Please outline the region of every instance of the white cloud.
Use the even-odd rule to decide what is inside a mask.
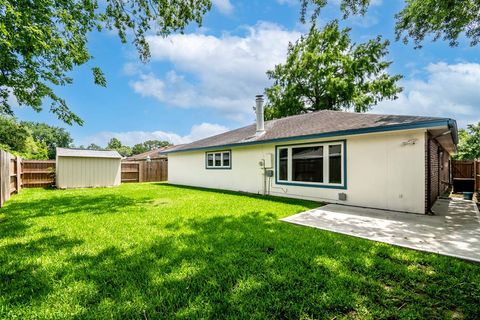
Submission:
[[[460,127],[464,127],[469,123],[480,121],[480,92],[479,88],[480,78],[480,64],[474,63],[460,63],[456,64],[437,63],[430,64],[425,68],[426,76],[425,80],[414,79],[403,81],[404,92],[400,94],[399,99],[392,101],[385,101],[381,103],[371,111],[375,113],[404,114],[446,117],[456,119]]]
[[[213,5],[217,7],[220,12],[224,14],[230,14],[233,12],[234,8],[235,7],[231,4],[230,0],[212,0]]]
[[[131,146],[135,144],[143,142],[147,140],[165,140],[175,144],[180,144],[187,143],[222,133],[228,131],[227,127],[218,124],[202,123],[197,125],[193,125],[189,134],[182,136],[176,133],[163,131],[138,131],[116,132],[108,132],[110,131],[101,132],[83,139],[83,144],[88,146],[91,142],[101,146],[106,146],[108,142],[111,138],[118,138],[123,144]]]
[[[152,97],[165,104],[174,107],[189,108],[198,107],[215,109],[225,116],[242,122],[253,117],[252,107],[255,95],[261,93],[270,83],[267,78],[265,72],[285,60],[288,43],[297,40],[301,33],[295,31],[289,31],[275,24],[262,22],[252,27],[246,27],[246,35],[240,36],[225,34],[219,37],[197,33],[193,34],[173,35],[168,38],[152,36],[148,38],[150,45],[153,61],[168,62],[172,64],[175,71],[171,71],[160,77],[153,73],[144,73],[129,83],[134,91],[144,96]]]

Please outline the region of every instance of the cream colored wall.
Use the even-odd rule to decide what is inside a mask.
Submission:
[[[425,213],[425,130],[411,130],[350,136],[278,143],[280,145],[338,140],[346,139],[347,167],[347,189],[335,189],[275,184],[275,178],[268,182],[271,195],[299,198],[376,208],[419,213]],[[169,182],[175,184],[198,186],[256,193],[263,193],[263,174],[258,163],[270,153],[275,154],[275,144],[267,144],[247,147],[232,148],[232,170],[205,169],[205,151],[169,153]],[[338,201],[339,192],[346,192],[348,201]],[[416,144],[403,145],[403,142],[416,138]]]
[[[57,188],[72,188],[95,187],[99,187],[116,186],[120,185],[121,179],[121,159],[103,158],[73,157],[57,157],[56,180]]]

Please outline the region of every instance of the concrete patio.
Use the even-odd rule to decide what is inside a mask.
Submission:
[[[457,199],[438,199],[433,208],[435,216],[413,214],[331,204],[282,219],[287,222],[326,230],[404,247],[456,257],[480,263],[480,215],[476,204],[472,201]]]

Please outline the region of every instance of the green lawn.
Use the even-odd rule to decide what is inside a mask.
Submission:
[[[427,318],[478,318],[480,310],[480,265],[433,254],[428,254],[319,230],[287,224],[277,219],[320,205],[313,202],[256,196],[151,183],[147,184],[127,184],[117,188],[69,190],[26,189],[12,198],[0,212],[0,318],[37,319],[68,319],[243,318],[358,318],[362,319]]]

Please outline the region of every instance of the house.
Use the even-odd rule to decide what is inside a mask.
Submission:
[[[170,165],[168,169],[169,182],[173,184],[212,188],[305,199],[334,203],[415,213],[428,213],[436,199],[450,185],[450,174],[449,157],[456,150],[457,138],[456,121],[448,118],[370,114],[335,111],[319,111],[264,122],[262,95],[256,97],[256,124],[251,125],[167,150]]]
[[[56,148],[56,186],[61,189],[72,188],[99,187],[118,186],[121,182],[121,155],[116,151],[105,151],[78,149],[60,148]]]

